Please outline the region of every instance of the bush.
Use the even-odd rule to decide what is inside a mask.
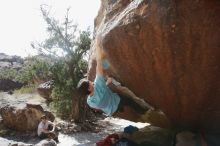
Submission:
[[[16,81],[17,80],[22,83],[32,84],[37,83],[41,83],[41,82],[49,80],[51,77],[50,67],[52,66],[52,63],[49,62],[49,60],[39,58],[39,56],[34,56],[36,57],[31,57],[27,59],[25,65],[24,63],[24,67],[21,70],[20,69],[18,74],[20,74],[16,77]]]
[[[14,81],[18,81],[16,80],[18,73],[19,72],[15,69],[9,68],[3,68],[1,69],[0,70],[0,79],[9,79]]]
[[[20,70],[18,70],[11,68],[4,68],[0,69],[0,79],[9,79],[11,80],[21,82],[19,83],[30,84],[37,83],[49,80],[51,77],[51,73],[50,69],[52,65],[51,61],[46,59],[39,58],[39,56],[34,56],[36,57],[31,57],[27,58],[25,62],[26,62]]]

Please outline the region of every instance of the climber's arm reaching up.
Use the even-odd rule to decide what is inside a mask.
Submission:
[[[100,74],[100,75],[104,76],[104,71],[102,66],[102,62],[103,50],[101,43],[101,38],[99,35],[96,40],[96,59],[97,63],[96,70],[96,74]]]

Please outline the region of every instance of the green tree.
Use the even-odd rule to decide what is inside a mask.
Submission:
[[[75,121],[83,121],[86,116],[84,115],[87,113],[84,109],[84,104],[83,98],[79,98],[76,91],[76,87],[79,80],[84,77],[87,70],[87,61],[84,59],[90,47],[91,40],[90,33],[89,29],[82,31],[78,30],[77,25],[73,24],[73,21],[69,19],[69,13],[70,9],[68,8],[66,12],[66,15],[63,22],[60,22],[50,15],[50,12],[46,6],[42,4],[41,11],[44,19],[47,24],[47,31],[49,34],[49,36],[44,42],[36,44],[32,43],[32,47],[36,49],[41,53],[48,53],[56,59],[55,63],[51,69],[53,75],[54,83],[54,88],[52,92],[52,97],[54,100],[52,104],[61,115],[68,117],[72,109],[72,115]],[[73,103],[70,102],[72,99]]]

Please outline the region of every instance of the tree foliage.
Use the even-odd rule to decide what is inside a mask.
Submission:
[[[10,68],[1,68],[0,71],[0,79],[10,79],[16,81],[17,81],[16,78],[17,80],[17,75],[18,71],[16,69]]]
[[[87,54],[88,49],[89,51],[91,41],[89,28],[85,31],[80,31],[75,23],[73,25],[73,21],[69,19],[69,15],[70,9],[68,8],[66,12],[66,15],[63,22],[58,21],[54,17],[50,15],[50,10],[44,5],[41,6],[41,11],[43,18],[47,24],[47,32],[49,33],[49,37],[44,41],[40,43],[31,43],[32,47],[38,50],[42,54],[48,54],[54,58],[57,58],[54,64],[51,68],[52,77],[54,81],[54,87],[52,93],[52,98],[54,99],[51,105],[57,110],[60,115],[68,117],[70,114],[72,107],[72,97],[77,103],[75,104],[80,104],[81,101],[82,100],[75,95],[76,91],[76,87],[79,80],[84,77],[87,70],[87,62],[84,58]],[[78,117],[85,117],[83,116],[74,116],[75,118]],[[81,105],[77,105],[81,108],[84,107]],[[82,115],[83,113],[77,113]],[[77,121],[80,119],[74,119]]]

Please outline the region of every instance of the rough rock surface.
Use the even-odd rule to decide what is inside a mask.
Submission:
[[[139,131],[133,133],[130,138],[137,143],[141,143],[142,145],[151,146],[172,146],[173,144],[173,140],[175,136],[174,132],[170,130],[157,127],[153,126],[149,125],[151,126],[147,126],[141,129],[139,129]]]
[[[110,66],[108,73],[113,76],[135,92],[140,97],[142,97],[154,106],[161,109],[168,117],[174,126],[183,128],[201,130],[220,130],[220,80],[219,76],[220,70],[220,0],[195,0],[197,1],[183,0],[176,1],[170,0],[112,0],[103,0],[99,13],[95,21],[95,34],[102,34],[102,45],[105,52],[105,57],[110,61]],[[90,69],[88,74],[90,79],[94,79],[94,75],[96,63],[94,58],[95,54],[92,53],[90,60]],[[94,52],[96,45],[93,45],[92,50]],[[140,117],[132,116],[136,119]]]
[[[19,142],[13,141],[6,139],[2,139],[4,138],[0,137],[1,146],[57,146],[56,142],[53,140],[41,140],[40,142],[40,139],[36,139],[35,137],[35,142],[33,142],[37,144],[28,144],[23,142]]]
[[[40,117],[44,114],[51,120],[49,121],[54,121],[55,118],[53,114],[47,111],[44,111],[42,107],[40,105],[36,104],[27,103],[24,107],[24,105],[10,106],[5,106],[0,109],[0,113],[3,120],[4,125],[10,128],[21,132],[36,131],[38,125],[40,121]]]

